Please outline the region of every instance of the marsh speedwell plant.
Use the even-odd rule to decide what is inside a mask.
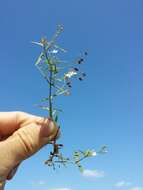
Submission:
[[[37,106],[47,111],[47,117],[53,121],[58,127],[57,133],[53,141],[49,142],[53,147],[53,150],[50,152],[48,160],[45,161],[45,165],[46,164],[54,169],[58,166],[72,164],[77,166],[82,173],[83,167],[81,162],[87,158],[96,156],[98,154],[104,153],[107,151],[104,145],[99,151],[91,150],[84,150],[86,151],[79,150],[73,152],[71,157],[64,157],[60,150],[63,146],[63,144],[58,144],[57,142],[61,129],[59,119],[59,114],[62,110],[56,107],[55,106],[55,99],[57,103],[58,96],[68,96],[71,94],[71,90],[73,86],[73,79],[81,82],[85,79],[86,73],[82,69],[82,65],[85,61],[88,54],[86,51],[72,63],[67,61],[63,61],[60,57],[61,53],[66,53],[66,50],[57,45],[56,42],[57,39],[63,30],[63,26],[59,25],[57,28],[56,32],[51,41],[47,41],[46,37],[41,38],[40,42],[31,42],[41,47],[41,52],[35,64],[35,65],[40,72],[43,77],[47,82],[48,92],[42,100],[40,100],[40,105]]]

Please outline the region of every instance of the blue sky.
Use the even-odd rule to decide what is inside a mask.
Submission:
[[[57,24],[64,24],[64,31],[57,43],[69,50],[67,56],[75,58],[81,52],[86,49],[90,52],[87,61],[84,66],[87,74],[87,80],[80,84],[78,82],[73,89],[72,96],[61,100],[59,104],[64,108],[64,112],[61,116],[61,120],[63,131],[63,135],[61,140],[65,145],[64,153],[69,154],[74,150],[79,148],[84,149],[90,148],[98,150],[102,144],[107,144],[109,148],[109,153],[103,156],[99,156],[86,162],[85,167],[93,174],[100,174],[104,172],[103,177],[91,176],[83,176],[76,169],[72,167],[54,172],[43,164],[48,152],[46,147],[31,158],[22,164],[15,178],[7,184],[7,190],[23,190],[27,189],[36,190],[98,190],[114,190],[118,189],[135,190],[143,190],[143,169],[142,171],[143,159],[142,145],[143,123],[142,117],[143,109],[143,77],[142,73],[143,69],[143,27],[142,23],[143,17],[143,2],[140,0],[122,0],[118,1],[114,0],[93,0],[51,1],[47,0],[35,1],[2,0],[0,6],[0,60],[1,64],[0,75],[0,103],[1,111],[20,110],[43,116],[47,114],[33,106],[40,98],[44,97],[47,91],[46,84],[36,69],[34,63],[40,51],[40,50],[29,42],[39,40],[41,36],[47,36],[49,39],[55,31]]]

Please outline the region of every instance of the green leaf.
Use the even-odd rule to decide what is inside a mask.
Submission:
[[[53,94],[53,97],[56,97],[57,95],[58,94]]]
[[[60,92],[56,94],[58,96],[63,94],[69,92],[68,90],[61,90]]]
[[[49,58],[45,60],[45,64],[50,65],[50,59]]]
[[[84,156],[88,156],[87,157],[92,155],[92,152],[89,150],[88,150],[84,152]]]
[[[58,115],[56,115],[55,120],[56,124],[58,120]]]
[[[74,155],[75,157],[79,157],[80,155],[80,153],[76,151],[75,153],[74,151]]]
[[[36,66],[40,63],[42,59],[43,54],[42,52],[35,63]]]
[[[60,78],[56,78],[55,80],[61,82],[64,80],[64,77]]]
[[[60,112],[64,111],[62,109],[55,108],[53,109]]]
[[[43,44],[39,42],[32,41],[32,43],[36,45],[44,47],[43,46]]]
[[[49,71],[51,71],[55,74],[59,73],[58,72],[56,65],[52,65],[49,67]]]
[[[80,164],[77,164],[78,168],[81,173],[83,173],[84,169]]]
[[[48,110],[49,112],[49,107],[45,106],[43,106],[39,105],[38,107],[44,110]]]
[[[49,98],[44,98],[39,101],[41,102],[45,102],[49,100]]]

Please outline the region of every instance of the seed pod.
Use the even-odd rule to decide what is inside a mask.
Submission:
[[[61,144],[58,144],[59,147],[63,147],[65,145]]]
[[[66,84],[69,88],[73,87],[71,86],[71,82],[69,80]]]
[[[85,77],[86,77],[86,73],[82,73],[82,76]]]
[[[65,84],[69,85],[71,84],[71,83],[70,81]]]
[[[83,80],[80,76],[79,79],[81,82]]]
[[[84,60],[85,59],[81,58],[78,60],[78,64],[81,64]]]
[[[74,68],[75,71],[79,71],[79,69],[78,68]]]

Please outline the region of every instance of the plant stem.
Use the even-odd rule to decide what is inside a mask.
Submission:
[[[52,111],[53,113],[52,108],[52,84],[51,86],[52,82],[52,73],[53,75],[51,66],[50,64],[50,68],[49,79],[50,80],[49,87],[49,116],[52,120],[53,118],[53,116]]]
[[[52,67],[52,63],[49,63],[49,81],[48,79],[49,87],[49,116],[52,120],[53,119],[53,115],[52,112],[53,114],[52,103],[52,80],[53,74]],[[44,47],[44,52],[46,60],[49,61],[48,54],[47,56],[47,51],[45,45],[44,45],[43,49]]]
[[[79,159],[80,160],[75,161],[76,164],[80,162],[89,156],[85,156]]]

